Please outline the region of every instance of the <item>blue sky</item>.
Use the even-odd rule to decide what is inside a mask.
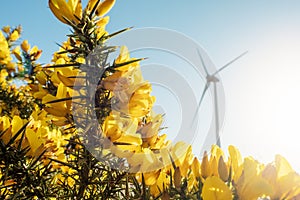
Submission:
[[[299,126],[300,122],[300,55],[300,0],[267,0],[263,1],[257,0],[245,0],[211,1],[195,0],[187,1],[155,0],[149,1],[143,0],[118,0],[115,6],[110,13],[111,20],[107,28],[109,32],[132,26],[136,28],[149,27],[159,27],[172,29],[182,33],[192,38],[204,48],[217,68],[223,65],[246,50],[250,50],[246,56],[222,72],[221,76],[226,98],[226,106],[225,121],[222,127],[221,139],[224,146],[234,144],[239,148],[244,156],[250,155],[264,162],[270,162],[278,152],[286,157],[292,164],[294,168],[300,171],[300,162],[298,158],[300,134]],[[58,49],[56,42],[60,43],[65,40],[65,36],[69,31],[68,27],[56,20],[48,8],[47,1],[36,0],[26,1],[10,0],[1,3],[2,7],[0,26],[9,25],[15,26],[21,24],[24,29],[22,39],[28,39],[31,44],[38,45],[43,51],[42,62],[49,62],[52,52]],[[209,119],[211,110],[207,109],[201,113]],[[199,89],[199,98],[204,83],[200,83],[194,89]],[[208,97],[203,104],[210,106]],[[168,121],[180,120],[175,118]],[[157,96],[163,92],[156,92]],[[198,145],[196,141],[194,148]]]

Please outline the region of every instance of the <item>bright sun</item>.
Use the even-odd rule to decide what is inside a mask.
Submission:
[[[249,50],[249,55],[246,61],[241,64],[242,69],[235,68],[234,72],[227,73],[223,78],[227,105],[226,110],[226,121],[223,130],[222,138],[226,144],[236,144],[241,150],[244,155],[255,155],[255,158],[263,161],[270,162],[276,154],[280,153],[288,159],[296,170],[300,171],[300,161],[297,156],[300,151],[299,139],[300,141],[300,128],[299,130],[300,118],[299,116],[300,110],[300,41],[290,33],[286,34],[274,35],[261,42],[255,49]]]

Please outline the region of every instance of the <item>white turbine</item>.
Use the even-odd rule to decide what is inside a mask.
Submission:
[[[216,143],[220,148],[221,146],[221,145],[219,133],[220,129],[219,125],[219,114],[218,101],[217,86],[217,82],[219,82],[219,80],[216,76],[217,74],[226,68],[234,62],[243,56],[247,53],[247,51],[242,54],[231,61],[222,67],[218,70],[211,74],[209,74],[209,73],[206,66],[202,56],[198,49],[197,50],[198,54],[200,58],[202,65],[206,74],[206,83],[203,91],[201,96],[195,113],[193,119],[192,123],[194,123],[195,118],[199,110],[201,104],[203,100],[205,94],[212,82],[214,89],[214,105],[215,123],[215,127]]]

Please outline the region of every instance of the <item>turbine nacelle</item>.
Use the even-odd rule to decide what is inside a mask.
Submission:
[[[206,78],[207,82],[215,82],[213,83],[219,82],[219,80],[216,76],[212,75],[207,75]]]

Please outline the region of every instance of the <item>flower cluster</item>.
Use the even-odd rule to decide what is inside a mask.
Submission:
[[[183,142],[172,143],[166,139],[166,135],[161,133],[162,129],[163,115],[154,112],[152,108],[155,102],[155,97],[151,95],[151,84],[143,78],[139,64],[143,59],[131,58],[126,46],[120,48],[107,45],[107,41],[112,37],[129,29],[122,30],[115,33],[108,33],[105,28],[109,21],[107,14],[114,4],[116,0],[89,0],[84,9],[80,0],[49,0],[49,8],[58,20],[71,27],[72,32],[53,55],[51,63],[42,66],[36,62],[42,53],[36,46],[31,48],[28,40],[16,43],[21,34],[21,27],[12,28],[6,25],[0,32],[0,156],[0,198],[5,199],[175,199],[201,199],[205,200],[230,199],[254,200],[259,199],[300,199],[300,177],[282,156],[277,155],[273,163],[265,165],[251,157],[243,158],[234,146],[228,146],[228,157],[218,146],[213,145],[209,153],[205,152],[200,160],[193,155],[191,146]],[[119,50],[119,55],[111,63],[108,59],[111,53]]]

